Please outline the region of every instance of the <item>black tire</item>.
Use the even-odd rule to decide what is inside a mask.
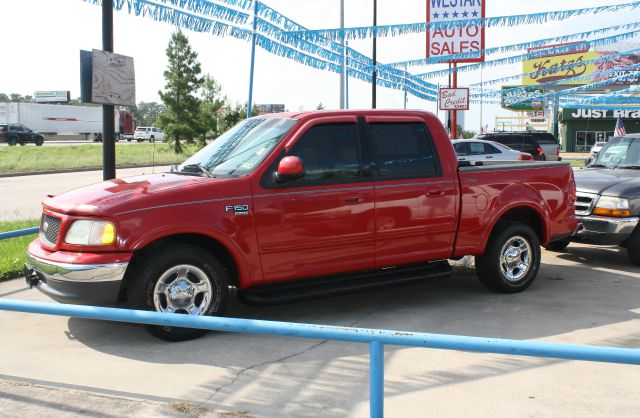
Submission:
[[[10,136],[7,141],[9,146],[16,146],[18,142],[18,138],[15,136]]]
[[[192,314],[215,316],[223,315],[228,302],[228,274],[225,268],[212,254],[196,246],[185,244],[176,244],[159,248],[138,259],[130,276],[127,293],[129,307],[136,309],[157,311],[161,312],[165,310],[188,314],[187,306],[198,312]],[[194,339],[206,334],[206,330],[151,325],[146,327],[150,333],[159,338],[168,341],[184,341]],[[209,301],[205,299],[206,292],[198,292],[196,285],[206,286],[207,279],[210,292]],[[184,277],[180,277],[180,271],[189,266]],[[160,279],[165,284],[166,290],[161,291]],[[168,295],[174,291],[178,297],[171,299]],[[185,300],[179,300],[186,294]],[[188,286],[188,290],[180,286]]]
[[[640,266],[640,231],[637,227],[627,241],[626,245],[628,258],[635,266]]]
[[[149,139],[149,142],[153,143],[155,141],[155,137],[153,136],[152,135]]]
[[[143,142],[143,139],[139,138],[140,139],[137,139],[138,144],[139,143]]]
[[[484,254],[475,257],[476,271],[481,282],[489,289],[503,293],[515,293],[523,291],[530,286],[535,279],[539,269],[541,254],[539,239],[533,230],[526,225],[518,222],[501,222],[496,225],[490,237]],[[506,260],[507,256],[512,259],[511,264]],[[506,251],[513,252],[508,255]]]
[[[570,240],[557,240],[559,241],[555,241],[547,243],[544,247],[546,250],[551,251],[557,252],[562,251],[570,244]]]
[[[35,140],[35,145],[38,146],[42,146],[44,142],[44,138],[42,137],[36,137]]]

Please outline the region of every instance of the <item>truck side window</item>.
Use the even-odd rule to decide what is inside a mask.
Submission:
[[[440,168],[431,137],[424,123],[373,123],[368,125],[373,148],[377,158],[378,175],[382,177],[401,177],[405,178],[426,177],[432,177],[440,175]]]
[[[356,123],[339,123],[335,124],[316,125],[305,132],[288,153],[288,155],[298,156],[304,164],[305,174],[303,178],[292,183],[303,183],[330,180],[346,180],[359,178],[361,174],[357,129]]]

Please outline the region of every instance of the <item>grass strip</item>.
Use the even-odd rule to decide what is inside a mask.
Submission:
[[[64,170],[69,169],[102,167],[102,144],[83,144],[79,145],[42,146],[6,147],[0,147],[0,173],[32,172],[52,170]],[[200,148],[196,145],[184,145],[184,154],[174,154],[170,144],[162,143],[140,143],[132,144],[116,143],[116,162],[118,166],[127,165],[165,165],[182,163]]]
[[[29,243],[38,236],[37,234],[0,240],[0,281],[3,280],[17,277],[23,275],[23,267],[26,260],[26,250]],[[30,220],[10,221],[0,222],[0,232],[6,232],[33,227],[38,226],[39,221],[35,219]]]

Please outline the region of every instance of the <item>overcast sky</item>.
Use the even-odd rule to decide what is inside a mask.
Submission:
[[[70,90],[73,98],[79,96],[79,50],[101,49],[101,8],[79,0],[15,0],[1,2],[3,58],[0,74],[0,92],[30,94],[37,90]],[[271,54],[257,48],[254,86],[254,103],[284,103],[289,110],[312,109],[321,102],[328,108],[339,108],[339,75],[330,72],[317,70]],[[137,101],[159,101],[158,90],[164,87],[163,72],[167,63],[165,52],[173,27],[147,18],[132,16],[123,11],[115,13],[115,52],[134,57],[136,70]],[[221,83],[224,93],[231,102],[247,102],[248,89],[250,42],[186,31],[194,49],[198,52],[203,70]],[[618,13],[574,18],[561,22],[506,28],[488,28],[486,35],[486,48],[529,41],[639,21],[640,9]],[[339,26],[339,0],[263,0],[266,4],[301,24],[311,28],[333,28]],[[630,0],[507,0],[487,0],[486,9],[487,17],[625,3]],[[425,54],[425,34],[378,39],[378,60],[383,63],[422,58]],[[426,0],[378,0],[378,24],[414,23],[426,20]],[[346,27],[372,25],[372,0],[346,0]],[[369,108],[371,104],[371,85],[351,78],[349,96],[350,108]],[[378,88],[378,108],[402,108],[403,92]],[[521,73],[521,64],[515,64],[483,70],[484,80]],[[466,119],[466,129],[478,130],[480,126],[480,105],[473,105]],[[484,104],[483,123],[493,127],[493,118],[498,114],[509,114],[497,106]],[[409,107],[436,111],[436,104],[409,96]],[[370,39],[350,42],[350,46],[370,56],[372,49]],[[480,82],[480,72],[460,74],[460,86]],[[442,66],[413,68],[412,72],[426,72]],[[446,83],[445,79],[434,79],[433,83]]]

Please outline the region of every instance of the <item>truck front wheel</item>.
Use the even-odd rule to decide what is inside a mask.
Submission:
[[[484,254],[476,257],[476,271],[481,282],[490,289],[504,293],[514,293],[522,291],[529,287],[536,277],[539,269],[541,254],[539,239],[533,230],[526,225],[516,222],[504,222],[497,225],[491,235]]]
[[[136,309],[178,314],[218,316],[223,314],[226,308],[228,299],[228,276],[225,267],[211,254],[196,246],[185,244],[177,244],[169,246],[162,247],[147,254],[137,261],[130,278],[127,293],[129,306]],[[158,338],[169,341],[184,341],[200,337],[208,331],[203,330],[165,326],[148,326],[149,332]]]

